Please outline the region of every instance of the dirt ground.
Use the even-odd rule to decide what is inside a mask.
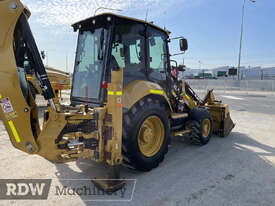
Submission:
[[[48,200],[38,201],[0,201],[0,205],[79,205],[97,205],[170,206],[184,206],[188,205],[201,206],[205,205],[214,206],[275,206],[275,98],[271,96],[249,96],[241,94],[219,94],[219,98],[230,105],[232,118],[237,125],[229,137],[225,138],[214,136],[208,144],[202,147],[194,145],[183,139],[173,138],[172,144],[164,161],[159,167],[148,173],[143,173],[122,167],[122,178],[137,179],[132,201],[124,202],[117,202],[87,201],[81,196],[56,197],[53,191],[50,192]],[[38,156],[30,156],[13,148],[1,121],[0,124],[0,179],[24,178],[29,179],[53,179],[59,183],[64,179],[89,179],[103,173],[105,167],[88,160],[80,159],[73,163],[61,164],[53,164]]]

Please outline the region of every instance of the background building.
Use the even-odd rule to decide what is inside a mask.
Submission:
[[[229,69],[233,67],[227,66],[223,66],[218,68],[210,69],[192,69],[188,68],[184,73],[182,76],[185,78],[190,79],[212,79],[210,78],[219,79],[224,79],[222,78],[231,79],[237,79],[237,75],[231,76],[229,74]],[[257,66],[259,67],[241,67],[240,70],[240,78],[243,80],[275,80],[275,67],[270,67],[264,68]]]

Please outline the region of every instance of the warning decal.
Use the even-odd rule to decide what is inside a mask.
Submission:
[[[13,112],[14,110],[10,101],[9,98],[4,98],[0,100],[0,104],[2,108],[2,109],[5,114]]]

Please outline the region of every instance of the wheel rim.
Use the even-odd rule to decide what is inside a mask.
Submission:
[[[151,157],[153,156],[160,150],[163,143],[165,134],[164,130],[164,126],[160,118],[156,116],[150,116],[143,122],[140,128],[138,136],[138,144],[140,151],[143,155],[147,157]]]
[[[204,119],[202,123],[202,136],[203,138],[207,138],[209,136],[211,128],[211,123],[209,119]]]

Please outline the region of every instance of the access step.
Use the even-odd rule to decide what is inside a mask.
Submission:
[[[181,131],[177,132],[175,132],[174,131],[173,136],[183,136],[190,133],[190,130],[188,129],[186,130]]]
[[[179,119],[188,117],[188,113],[172,113],[171,116],[172,119]]]

